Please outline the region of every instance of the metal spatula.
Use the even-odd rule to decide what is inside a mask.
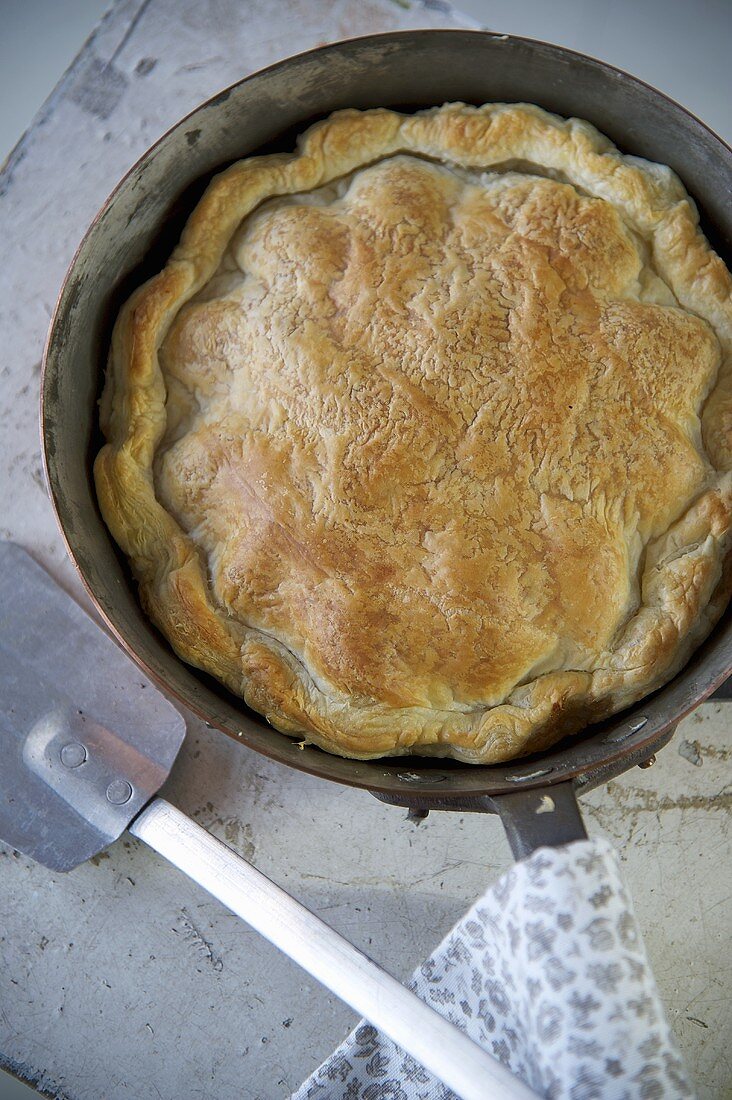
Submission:
[[[230,849],[166,801],[154,797],[170,773],[185,736],[184,719],[95,624],[20,547],[0,541],[0,840],[56,871],[67,871],[98,853],[128,829],[187,874],[415,1058],[465,1100],[483,1100],[492,1095],[523,1100],[535,1095],[504,1067],[352,945]]]

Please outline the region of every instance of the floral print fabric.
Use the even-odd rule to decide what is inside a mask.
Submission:
[[[411,979],[411,989],[501,1061],[543,1097],[556,1100],[683,1100],[694,1094],[661,1003],[614,850],[604,839],[575,842],[562,848],[542,848],[512,868],[482,896]],[[332,1056],[293,1094],[292,1100],[453,1100],[454,1094],[370,1024],[362,1022]]]

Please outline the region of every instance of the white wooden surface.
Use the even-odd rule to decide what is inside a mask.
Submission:
[[[273,1098],[287,1095],[354,1023],[352,1015],[219,906],[127,837],[106,855],[66,876],[54,876],[0,845],[0,1060],[56,1096],[72,1100]],[[337,38],[404,27],[461,25],[446,4],[385,0],[208,0],[119,0],[43,110],[0,176],[0,333],[0,535],[22,543],[84,602],[53,522],[41,474],[37,421],[39,366],[45,332],[63,272],[86,226],[118,178],[166,127],[217,89],[282,56]],[[166,794],[397,974],[406,975],[511,858],[496,820],[434,814],[418,828],[366,795],[293,773],[238,746],[190,717],[188,743]],[[729,919],[729,720],[719,704],[705,706],[687,721],[651,771],[635,771],[584,800],[589,829],[607,834],[620,848],[663,996],[703,1098],[732,1095]]]

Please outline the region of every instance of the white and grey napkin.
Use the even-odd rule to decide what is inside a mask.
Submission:
[[[562,848],[542,848],[514,866],[480,898],[412,977],[411,989],[500,1060],[542,1097],[558,1100],[686,1100],[694,1095],[683,1061],[667,1021],[621,873],[618,857],[608,842],[600,839],[572,843]],[[293,1095],[292,1100],[453,1100],[453,1094],[374,1027],[363,1022]]]

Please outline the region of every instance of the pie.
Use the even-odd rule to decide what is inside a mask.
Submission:
[[[251,157],[217,175],[192,214],[166,268],[131,295],[115,326],[101,410],[106,443],[95,465],[102,514],[139,582],[143,606],[181,658],[216,677],[280,731],[344,756],[364,759],[413,753],[487,764],[537,751],[654,691],[676,673],[719,618],[729,597],[732,477],[732,279],[699,230],[696,208],[671,169],[625,155],[585,121],[559,118],[531,105],[449,105],[408,116],[385,110],[341,111],[306,131],[293,155]]]

